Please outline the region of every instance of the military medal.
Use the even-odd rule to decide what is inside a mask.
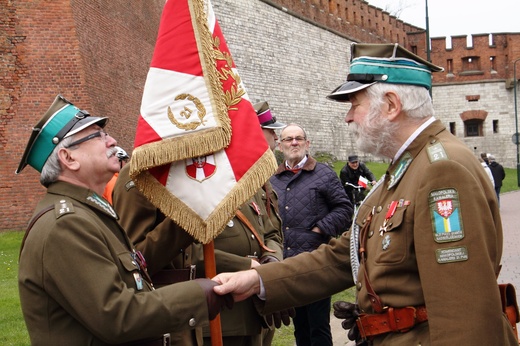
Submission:
[[[142,290],[143,288],[142,276],[138,272],[134,272],[133,274],[137,289],[138,290]]]
[[[382,244],[382,248],[383,250],[387,250],[389,248],[391,241],[391,239],[389,234],[386,234],[384,238],[383,239]]]
[[[390,204],[389,208],[385,217],[385,219],[382,226],[380,228],[379,233],[380,231],[380,236],[383,236],[384,233],[387,232],[387,229],[390,225],[389,221],[394,214],[396,210],[398,203],[398,201],[392,201]]]

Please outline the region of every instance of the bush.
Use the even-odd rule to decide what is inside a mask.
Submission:
[[[337,160],[337,157],[330,153],[321,151],[318,151],[312,155],[317,161],[328,165],[329,167],[334,168],[334,165]]]

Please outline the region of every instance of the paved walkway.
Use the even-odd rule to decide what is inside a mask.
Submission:
[[[520,302],[520,191],[516,191],[503,194],[500,196],[501,210],[500,210],[502,219],[504,238],[504,246],[502,260],[502,267],[498,282],[501,283],[511,283],[515,284],[518,301]],[[335,346],[354,345],[350,343],[346,335],[346,331],[342,329],[340,320],[331,315],[331,327],[333,335],[333,343]]]

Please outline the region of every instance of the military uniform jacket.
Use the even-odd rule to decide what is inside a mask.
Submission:
[[[31,340],[32,345],[100,345],[115,344],[144,339],[155,339],[172,330],[184,329],[209,323],[205,294],[196,282],[187,282],[153,290],[142,278],[132,255],[133,247],[122,228],[117,224],[117,216],[108,203],[93,191],[64,182],[56,182],[48,187],[47,193],[36,209],[37,212],[49,206],[55,206],[52,210],[41,216],[31,229],[21,253],[19,265],[19,289],[22,309]]]
[[[147,261],[148,271],[152,277],[159,271],[163,269],[182,269],[190,264],[191,257],[188,249],[194,239],[172,220],[167,217],[148,200],[137,188],[129,175],[130,165],[125,165],[121,170],[113,191],[113,205],[120,218],[119,222],[137,248],[143,253]]]
[[[279,216],[272,210],[270,214],[273,221],[277,222],[277,228],[272,222],[266,210],[267,196],[265,190],[261,189],[250,199],[239,208],[255,229],[265,245],[270,249],[276,251],[273,253],[263,250],[255,236],[250,229],[235,216],[227,225],[223,232],[214,239],[216,269],[217,273],[228,272],[233,272],[250,269],[252,259],[260,260],[265,256],[272,256],[282,261],[282,246],[283,242]],[[253,297],[235,304],[231,310],[224,309],[221,313],[222,336],[240,336],[261,334],[263,316],[259,315],[254,305]],[[193,248],[194,263],[197,263],[197,276],[204,276],[203,265],[203,249],[201,244]],[[209,329],[206,329],[204,335],[209,337]]]
[[[361,206],[355,222],[360,228],[373,213],[366,245],[367,263],[359,268],[358,285],[358,303],[365,312],[374,313],[368,297],[363,273],[366,268],[372,287],[381,299],[384,306],[399,307],[426,305],[429,320],[406,333],[393,333],[376,337],[373,345],[514,345],[518,344],[502,310],[496,280],[502,253],[502,231],[498,205],[488,178],[471,152],[464,144],[452,136],[438,120],[426,128],[409,146],[396,162],[391,164],[384,178],[365,200]],[[309,282],[335,282],[331,279],[348,260],[350,234],[346,234],[336,242],[304,257],[287,260],[283,270],[272,271],[270,267],[258,269],[266,289],[266,311],[279,309],[284,305],[329,295],[332,289],[344,289],[352,283],[352,275],[347,270],[340,275],[342,287],[309,289]],[[287,290],[280,287],[289,286],[291,295],[280,299]]]

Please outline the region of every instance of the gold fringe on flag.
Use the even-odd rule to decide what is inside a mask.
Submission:
[[[177,223],[181,227],[197,240],[204,244],[208,244],[224,230],[227,222],[233,218],[237,210],[262,187],[275,171],[277,167],[276,159],[269,147],[266,152],[258,159],[254,165],[254,169],[249,169],[228,194],[217,206],[205,221],[196,213],[179,199],[173,195],[147,171],[143,171],[134,178],[135,183],[141,192],[157,207],[167,216]]]

